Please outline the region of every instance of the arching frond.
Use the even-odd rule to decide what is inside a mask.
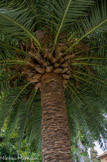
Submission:
[[[89,77],[90,77],[101,83],[105,85],[107,85],[107,83],[98,78],[95,77],[82,72],[76,71],[76,72],[86,76]]]
[[[81,22],[76,24],[75,29],[77,31],[79,31],[80,38],[76,39],[78,40],[76,41],[75,42],[69,49],[66,50],[68,51],[78,44],[78,43],[89,35],[91,36],[92,34],[96,34],[96,36],[98,31],[98,33],[102,32],[106,32],[107,24],[107,9],[106,7],[107,5],[105,0],[102,0],[101,4],[100,5],[96,4],[95,8],[93,9],[92,10],[89,17],[83,17],[85,18],[81,19]]]
[[[41,0],[40,3],[42,5],[40,9],[41,9],[42,16],[43,22],[44,20],[46,25],[47,24],[53,28],[55,34],[54,45],[55,46],[56,44],[60,33],[65,30],[65,32],[68,28],[70,31],[70,29],[75,22],[76,22],[78,21],[76,20],[84,15],[86,10],[92,5],[93,5],[93,1],[92,0],[86,1],[88,0],[81,0],[83,1],[76,0],[78,1],[69,0],[63,1],[65,0],[59,1],[61,0],[55,0],[51,2],[50,0],[47,0],[44,5],[43,4]]]
[[[0,45],[6,47],[10,49],[14,49],[12,50],[18,52],[25,54],[26,55],[28,53],[23,50],[17,47],[13,46],[10,45],[3,42],[0,42]]]
[[[18,139],[19,147],[21,144],[21,142],[23,138],[25,129],[27,128],[27,122],[29,121],[28,117],[31,110],[34,98],[36,95],[37,90],[36,90],[33,95],[30,101],[28,99],[28,102],[24,103],[26,102],[22,102],[20,106],[21,107],[23,107],[23,109],[21,109],[18,113],[18,132],[19,136]]]
[[[12,6],[6,5],[3,6],[4,2],[2,0],[0,3],[0,27],[0,31],[6,35],[7,35],[11,38],[14,37],[21,40],[25,40],[29,38],[32,38],[37,46],[39,48],[40,48],[40,44],[36,37],[36,35],[34,35],[34,29],[37,23],[36,19],[37,15],[33,15],[32,10],[33,12],[33,8],[31,9],[23,3],[21,4],[22,6],[19,5],[18,7],[17,2],[16,3],[14,2]],[[17,9],[16,7],[17,5]],[[14,31],[16,32],[13,32]]]
[[[93,90],[89,91],[89,89],[91,86],[92,85],[86,83],[82,85],[78,90],[80,92],[79,96],[80,96],[83,102],[84,103],[79,102],[77,96],[73,95],[73,91],[72,94],[72,101],[71,103],[67,97],[66,99],[67,107],[69,112],[68,114],[69,118],[72,118],[69,121],[73,122],[72,121],[77,123],[77,133],[79,128],[83,133],[84,131],[84,127],[86,130],[85,135],[88,135],[92,137],[94,141],[95,140],[98,140],[100,144],[102,143],[103,139],[106,139],[106,123],[105,118],[103,113],[105,112],[105,104],[107,109],[106,100],[102,103],[102,98],[105,98],[104,93],[106,96],[106,91],[104,92],[103,90],[102,95],[104,96],[101,96],[101,93],[96,92],[96,95],[95,92],[97,88],[98,91],[98,86],[96,89],[96,87],[94,88],[93,86]],[[71,129],[72,131],[70,132],[73,132],[72,128]],[[68,123],[71,124],[72,126],[72,123]],[[100,123],[99,124],[99,125],[96,124]],[[85,87],[84,89],[84,85]],[[97,130],[96,128],[97,126]],[[101,129],[102,127],[102,131]]]
[[[41,112],[42,114],[41,110],[41,106],[40,102],[35,101],[37,102],[33,103],[32,108],[32,113],[30,117],[29,115],[29,121],[31,121],[27,123],[28,125],[26,132],[28,136],[27,139],[29,146],[34,141],[36,142],[36,146],[37,150],[39,150],[40,152],[41,148],[41,134],[42,136],[41,131],[41,118],[42,118],[41,114],[42,116]],[[36,101],[36,98],[35,99]]]
[[[12,101],[13,100],[14,100],[17,94],[17,89],[16,87],[15,92],[13,96],[13,89],[8,90],[8,91],[2,98],[1,96],[0,103],[1,101],[0,108],[0,131],[3,125],[10,110],[9,104],[10,105]],[[6,100],[5,101],[5,102],[2,101]],[[4,92],[5,94],[5,91]]]
[[[28,82],[21,90],[17,90],[17,92],[16,90],[17,94],[11,104],[8,105],[9,109],[9,115],[7,120],[8,122],[7,123],[6,138],[8,139],[11,134],[15,128],[17,123],[18,117],[18,115],[20,111],[21,106],[20,106],[23,101],[22,100],[24,96],[25,96],[28,91],[27,89],[26,89],[29,84]],[[11,95],[10,93],[9,95]]]

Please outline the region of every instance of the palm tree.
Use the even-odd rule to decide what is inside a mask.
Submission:
[[[19,135],[19,144],[25,133],[29,143],[30,142],[38,141],[37,148],[40,149],[41,138],[40,134],[42,134],[42,153],[44,162],[64,161],[69,162],[73,161],[71,151],[71,144],[70,140],[71,136],[75,136],[79,129],[87,135],[90,134],[101,143],[101,139],[105,139],[106,124],[104,117],[106,110],[107,103],[106,96],[107,92],[106,85],[107,68],[106,45],[107,17],[106,0],[101,1],[100,5],[92,0],[48,0],[44,2],[43,0],[31,0],[30,2],[26,0],[22,1],[14,0],[9,1],[1,0],[0,5],[0,56],[0,85],[1,91],[0,126],[1,129],[5,121],[7,122],[7,138],[17,126]],[[41,122],[41,104],[42,106],[42,125]]]

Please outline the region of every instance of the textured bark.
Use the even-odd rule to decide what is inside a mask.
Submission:
[[[60,74],[51,73],[47,73],[43,75],[41,83],[41,92],[42,112],[42,135],[43,153],[42,151],[43,158],[43,162],[73,162],[72,157],[71,151],[70,136],[66,111],[65,99],[64,94],[63,82],[62,78]]]

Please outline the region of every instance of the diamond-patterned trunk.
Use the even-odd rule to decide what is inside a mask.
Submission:
[[[65,99],[64,94],[63,82],[62,77],[60,74],[52,73],[47,73],[43,75],[41,83],[41,92],[42,112],[42,141],[43,147],[42,152],[43,158],[43,162],[73,162],[72,157],[71,151],[70,136],[66,111]]]

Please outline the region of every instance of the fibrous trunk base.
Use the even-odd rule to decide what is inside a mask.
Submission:
[[[43,162],[73,162],[71,152],[70,135],[68,126],[68,122],[67,118],[65,101],[63,83],[62,78],[60,74],[51,73],[47,73],[43,75],[41,83],[41,90],[42,110],[42,135],[43,153],[42,151],[43,158]]]

